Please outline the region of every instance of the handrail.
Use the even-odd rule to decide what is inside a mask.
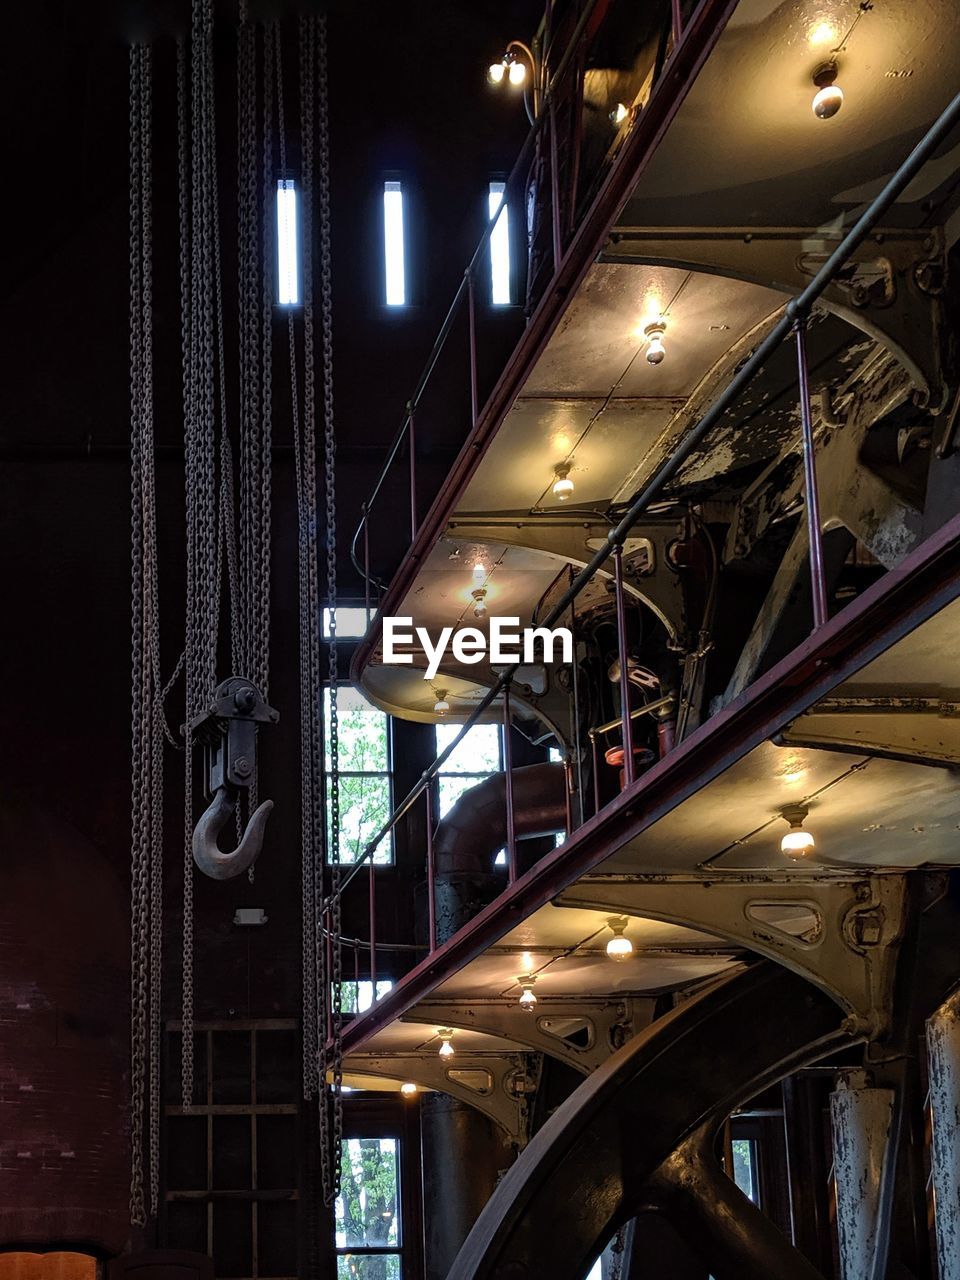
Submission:
[[[960,122],[960,94],[956,95],[846,235],[804,290],[787,303],[781,318],[698,421],[654,474],[586,566],[580,571],[540,625],[550,627],[556,623],[617,548],[621,547],[639,518],[748,385],[795,326],[805,324],[813,306],[837,274],[944,139]],[[421,795],[477,721],[513,679],[521,663],[507,668],[463,723],[460,732],[426,770],[369,843],[341,881],[341,893],[380,844]]]
[[[350,556],[354,567],[367,584],[382,587],[382,582],[358,559],[358,544],[388,474],[398,454],[415,413],[445,346],[472,278],[486,249],[498,219],[490,218],[467,265],[413,392],[406,403],[403,419],[391,443],[377,479],[371,492],[363,504],[361,516],[350,544]],[[508,206],[508,197],[515,194],[513,187],[519,184],[526,164],[541,132],[550,121],[550,108],[561,80],[565,74],[599,0],[588,0],[561,59],[546,88],[540,104],[540,110],[529,130],[504,185],[502,207]]]

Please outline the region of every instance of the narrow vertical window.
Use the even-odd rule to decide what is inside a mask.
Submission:
[[[385,181],[384,186],[384,241],[385,263],[385,301],[388,306],[403,306],[406,302],[404,246],[403,195],[400,181]]]
[[[294,180],[280,179],[277,183],[277,233],[278,255],[278,301],[280,305],[298,305],[300,301],[298,229],[297,222],[297,194]]]
[[[504,203],[505,183],[501,181],[491,181],[489,185],[488,198],[488,214],[494,225],[490,235],[491,289],[491,300],[494,305],[509,305],[511,301],[509,225],[508,208]]]

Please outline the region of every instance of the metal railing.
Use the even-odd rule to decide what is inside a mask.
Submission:
[[[582,191],[598,181],[603,173],[584,174],[578,163],[582,132],[581,68],[588,40],[597,36],[588,30],[599,0],[587,0],[555,67],[550,26],[551,4],[541,33],[544,52],[537,97],[539,109],[505,184],[498,212],[490,218],[461,279],[374,484],[361,509],[361,516],[351,542],[351,561],[364,582],[368,617],[385,583],[371,568],[370,525],[384,488],[407,447],[410,533],[414,540],[420,528],[416,469],[417,421],[425,397],[460,321],[466,318],[469,376],[469,427],[475,428],[481,414],[481,365],[477,339],[480,320],[478,293],[487,270],[490,241],[501,211],[523,217],[526,252],[525,282],[512,281],[513,293],[524,296],[528,314],[556,277],[574,224]],[[679,0],[663,0],[663,50],[670,36],[675,46],[681,34]],[[569,134],[560,142],[557,107],[572,100],[575,104]],[[535,175],[547,169],[550,179],[536,184],[534,227],[527,226],[527,198]],[[627,132],[626,126],[611,135],[611,147],[606,159],[608,164]],[[550,269],[545,279],[535,263],[540,248]],[[570,155],[566,184],[561,184],[561,155]],[[512,308],[491,308],[509,312]]]
[[[621,675],[621,718],[593,729],[593,735],[622,724],[624,787],[633,785],[633,719],[655,708],[651,705],[634,709],[630,704],[630,681],[622,677],[628,670],[622,568],[622,547],[631,530],[784,341],[793,336],[796,348],[806,511],[813,610],[813,633],[827,622],[827,599],[819,515],[818,488],[805,340],[806,325],[815,303],[931,155],[960,122],[960,95],[956,96],[846,235],[807,287],[786,304],[782,317],[647,483],[586,566],[575,577],[539,625],[549,627],[556,625],[599,571],[613,556],[618,650]],[[506,745],[510,739],[510,687],[518,669],[519,663],[506,669],[466,719],[456,737],[433,761],[344,875],[341,892],[368,866],[371,902],[370,972],[376,974],[375,885],[373,854],[382,841],[422,797],[427,797],[426,867],[429,908],[429,951],[436,949],[435,870],[433,852],[433,785],[440,771],[467,734],[502,694]],[[517,876],[511,768],[508,746],[505,760],[508,845],[508,884]]]

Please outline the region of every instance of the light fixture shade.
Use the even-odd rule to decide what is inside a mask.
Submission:
[[[506,67],[503,61],[499,61],[490,65],[487,72],[487,78],[491,84],[500,84],[503,80],[506,73]]]
[[[413,1082],[408,1081],[402,1083],[400,1090],[401,1094],[408,1096],[416,1095],[417,1091],[417,1085]]]
[[[808,831],[793,828],[781,838],[781,852],[794,856],[806,854],[815,847],[815,840],[812,834]]]
[[[564,475],[557,478],[552,487],[552,491],[557,500],[562,502],[568,500],[573,493],[575,486],[573,481],[569,477]]]
[[[482,599],[481,599],[476,602],[473,610],[474,616],[479,620],[481,620],[487,616],[488,610]]]
[[[448,1039],[442,1042],[438,1052],[440,1057],[447,1058],[454,1056],[455,1051],[452,1044]]]
[[[630,114],[629,108],[623,102],[618,102],[615,107],[610,113],[610,119],[613,125],[619,127]]]
[[[450,705],[446,698],[446,690],[436,690],[437,696],[437,700],[434,705],[434,713],[440,716],[446,715],[450,709]]]
[[[817,119],[830,119],[838,113],[844,101],[844,93],[838,84],[828,84],[818,90],[812,101],[812,109]]]
[[[519,1004],[521,1008],[527,1011],[532,1011],[535,1007],[537,1003],[537,998],[533,989],[536,979],[534,974],[529,976],[517,979],[521,987],[521,993],[519,999]]]
[[[509,80],[512,85],[516,86],[520,86],[524,84],[526,77],[526,64],[522,61],[517,59],[509,64]]]

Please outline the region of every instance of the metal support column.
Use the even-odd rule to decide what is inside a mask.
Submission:
[[[513,883],[517,877],[517,856],[514,807],[511,728],[510,693],[510,684],[506,683],[503,692],[503,752],[505,783],[507,851],[508,882]]]
[[[472,269],[468,268],[466,274],[468,301],[470,387],[471,397],[471,427],[476,427],[479,412],[477,356],[476,329],[476,311],[475,288]]]
[[[411,537],[412,541],[416,537],[418,527],[417,504],[416,471],[415,427],[414,410],[411,402],[407,404],[408,422],[409,474]]]
[[[431,953],[435,950],[437,943],[436,918],[436,870],[433,840],[433,783],[431,778],[424,792],[426,800],[426,847],[428,914],[428,946]]]
[[[620,672],[620,683],[622,730],[624,787],[630,786],[634,779],[633,738],[630,698],[629,665],[622,566],[622,546],[618,543],[614,549],[614,572],[618,649]]]
[[[934,1192],[936,1234],[940,1280],[960,1280],[960,989],[937,1010],[927,1023],[927,1040],[932,1122],[932,1177]]]
[[[894,1090],[872,1087],[868,1074],[861,1070],[852,1070],[839,1075],[836,1090],[830,1096],[831,1123],[833,1136],[838,1227],[842,1280],[882,1280],[886,1274],[895,1160],[895,1145],[891,1140],[894,1122]]]
[[[376,958],[376,878],[373,857],[371,856],[368,864],[369,874],[369,925],[370,933],[369,962],[372,999],[375,1003],[376,995],[377,969]]]

